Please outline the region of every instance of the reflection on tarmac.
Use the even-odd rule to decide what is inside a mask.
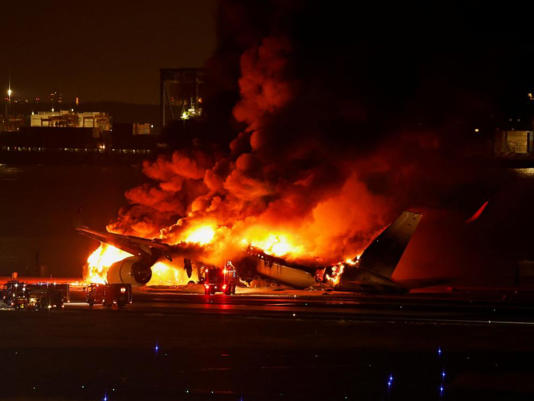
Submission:
[[[434,324],[471,324],[524,325],[529,326],[534,324],[534,303],[525,301],[528,294],[503,295],[498,293],[452,294],[443,293],[439,294],[378,295],[313,291],[285,291],[281,293],[246,293],[233,296],[218,295],[207,296],[164,288],[138,290],[134,295],[134,304],[124,308],[126,312],[143,314],[148,313],[177,314],[213,314],[270,318],[289,317],[301,319],[334,319],[380,321],[398,321]],[[87,304],[80,302],[72,302],[66,305],[69,310],[88,308]],[[73,301],[81,297],[72,292]],[[107,308],[94,307],[95,311]]]

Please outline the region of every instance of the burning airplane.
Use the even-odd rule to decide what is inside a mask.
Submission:
[[[422,215],[405,211],[395,220],[401,205],[438,205],[455,188],[465,188],[477,176],[442,149],[455,142],[430,130],[400,130],[393,124],[375,126],[381,114],[368,113],[366,103],[353,98],[357,89],[342,96],[328,91],[335,86],[319,84],[315,77],[296,73],[295,44],[289,37],[273,35],[252,43],[240,56],[241,74],[238,80],[240,99],[231,111],[240,130],[229,143],[220,144],[201,138],[143,163],[143,172],[150,181],[125,192],[128,204],[103,233],[80,227],[79,232],[103,243],[89,258],[86,279],[92,281],[115,281],[142,284],[186,284],[197,279],[195,275],[204,265],[223,266],[229,259],[235,263],[241,277],[259,275],[299,288],[306,288],[319,281],[340,289],[359,291],[405,291],[417,284],[396,282],[391,277]]]
[[[243,251],[241,262],[236,264],[240,275],[259,275],[296,288],[308,288],[320,283],[327,283],[334,289],[364,292],[404,292],[410,289],[409,285],[392,280],[392,275],[422,216],[421,214],[405,211],[398,218],[373,240],[360,256],[328,267],[308,266],[289,262],[282,258],[270,254],[257,246],[249,245]],[[207,263],[203,260],[209,260],[209,245],[215,235],[208,234],[208,229],[204,227],[194,231],[188,242],[184,242],[174,245],[165,244],[159,240],[109,233],[103,233],[81,227],[77,230],[82,234],[101,242],[101,246],[88,260],[89,268],[98,266],[100,270],[89,271],[88,280],[143,285],[151,280],[154,269],[161,265],[182,272],[182,282],[198,281],[198,271]]]

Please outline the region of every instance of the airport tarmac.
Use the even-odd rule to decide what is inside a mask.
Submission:
[[[126,312],[139,313],[194,314],[249,316],[260,318],[287,318],[335,320],[391,321],[408,322],[423,324],[446,324],[517,325],[530,326],[534,325],[534,297],[534,292],[521,292],[513,291],[503,292],[485,291],[426,293],[399,295],[354,293],[320,290],[275,290],[268,288],[257,289],[239,288],[237,295],[229,296],[219,294],[208,296],[200,294],[201,286],[186,286],[178,288],[168,287],[148,287],[134,289],[134,303],[126,308]],[[89,307],[83,302],[74,302],[83,300],[83,296],[71,291],[73,302],[65,306],[69,309],[83,309]]]
[[[5,362],[0,381],[0,396],[4,399],[46,399],[129,400],[133,399],[242,400],[305,400],[464,399],[527,399],[534,395],[532,359],[534,355],[534,320],[531,306],[527,302],[485,294],[414,294],[406,296],[368,295],[326,292],[250,291],[234,296],[204,296],[187,289],[158,288],[135,291],[133,304],[121,310],[72,302],[63,310],[40,312],[4,310],[0,312],[0,357]],[[17,390],[9,387],[16,377],[20,384]]]

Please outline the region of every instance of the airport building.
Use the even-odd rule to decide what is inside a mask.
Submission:
[[[135,122],[132,125],[132,135],[148,135],[152,134],[153,125],[149,123],[145,123]]]
[[[44,111],[31,114],[30,125],[32,127],[81,128],[91,128],[95,130],[99,133],[106,131],[110,131],[112,127],[111,122],[111,118],[107,113],[97,112],[78,112],[62,110],[60,111]]]
[[[496,156],[508,158],[521,157],[534,157],[534,131],[530,130],[512,130],[497,130],[494,142],[494,152]]]

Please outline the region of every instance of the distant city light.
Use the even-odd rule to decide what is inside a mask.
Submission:
[[[8,98],[9,96],[10,98],[13,93],[12,89],[10,87],[7,91]]]

